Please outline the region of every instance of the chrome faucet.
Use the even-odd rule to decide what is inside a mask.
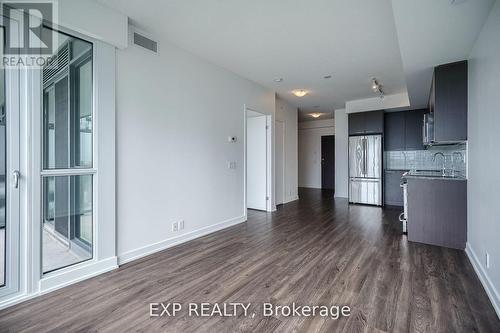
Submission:
[[[442,172],[442,176],[445,176],[446,174],[446,160],[445,155],[441,152],[436,152],[433,156],[433,162],[435,162],[437,156],[441,156],[443,159]]]
[[[452,155],[452,160],[453,166],[452,175],[455,176],[456,169],[455,160],[455,155],[458,155],[459,157],[459,162],[465,162],[464,157],[462,153],[458,151],[454,151]]]

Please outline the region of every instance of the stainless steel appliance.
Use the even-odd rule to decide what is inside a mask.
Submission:
[[[434,117],[433,113],[426,113],[425,115],[424,113],[423,128],[423,141],[424,145],[432,145],[434,142]]]
[[[403,189],[404,209],[403,213],[401,213],[399,217],[399,221],[402,222],[402,227],[404,235],[405,234],[407,234],[408,214],[408,186],[406,178],[405,179],[404,175],[401,181],[401,185],[400,185]]]
[[[366,136],[353,136],[349,137],[349,203],[355,203],[366,204],[382,206],[382,135],[368,135]]]

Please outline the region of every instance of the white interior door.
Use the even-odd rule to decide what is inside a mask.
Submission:
[[[261,210],[267,210],[267,141],[266,116],[262,116],[250,117],[247,120],[247,208]]]
[[[284,179],[285,175],[284,162],[285,155],[284,150],[284,136],[285,132],[284,123],[281,121],[276,121],[275,125],[275,129],[276,133],[275,140],[276,153],[275,158],[275,174],[276,180],[275,184],[276,188],[276,205],[283,204],[284,202],[285,184]]]

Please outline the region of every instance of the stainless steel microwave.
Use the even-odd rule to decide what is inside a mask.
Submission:
[[[424,113],[423,128],[423,141],[424,145],[431,145],[435,142],[434,133],[434,114],[432,113],[426,113],[425,115]]]

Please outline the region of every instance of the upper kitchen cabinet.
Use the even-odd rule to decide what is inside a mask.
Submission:
[[[422,131],[422,127],[424,116],[427,110],[423,109],[421,110],[416,110],[396,112],[386,113],[385,116],[385,129],[384,133],[385,137],[385,151],[411,150],[424,150]]]
[[[384,129],[384,115],[383,111],[374,111],[370,112],[365,112],[355,113],[349,114],[349,135],[375,134],[383,133]]]
[[[428,109],[421,109],[419,110],[414,110],[405,112],[405,146],[406,150],[421,150],[425,149],[423,142],[423,136],[422,127],[424,116]]]
[[[392,112],[385,114],[385,121],[384,142],[384,146],[386,151],[390,151],[405,150],[405,117],[404,112]]]
[[[467,76],[468,70],[466,61],[459,62],[442,65],[435,68],[434,72],[429,103],[429,107],[430,111],[433,116],[433,143],[450,143],[467,141],[467,119],[468,89]]]

